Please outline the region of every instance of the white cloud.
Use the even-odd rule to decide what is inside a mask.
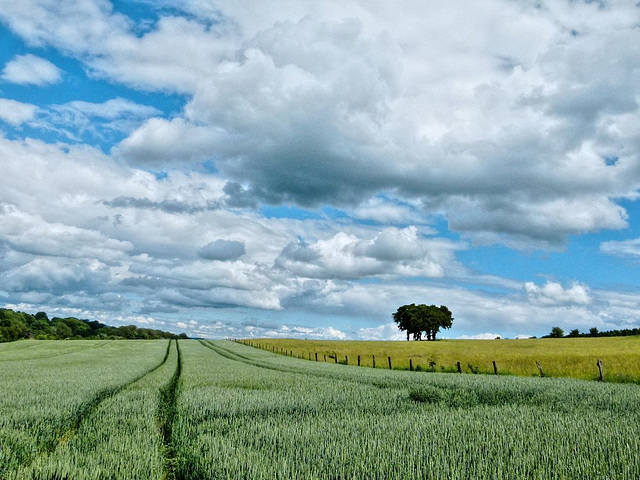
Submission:
[[[456,337],[457,339],[466,340],[491,340],[500,339],[503,337],[499,334],[495,333],[490,333],[486,332],[488,333],[482,333],[471,335],[462,335],[458,337]]]
[[[353,212],[354,217],[367,220],[371,220],[383,224],[403,224],[419,222],[421,215],[417,210],[416,206],[389,199],[384,197],[376,196],[359,205]]]
[[[363,340],[394,340],[398,341],[407,339],[405,333],[400,331],[395,323],[391,323],[383,324],[376,327],[362,328],[358,329],[357,334],[357,338]]]
[[[0,119],[15,127],[19,126],[34,118],[36,112],[38,107],[34,105],[15,101],[10,99],[0,98]]]
[[[542,286],[538,286],[531,282],[525,282],[524,288],[528,296],[532,302],[547,305],[571,304],[586,305],[591,304],[592,300],[590,294],[590,290],[588,286],[575,282],[568,288],[564,288],[560,283],[548,281]]]
[[[3,288],[6,290],[20,292],[42,291],[56,295],[68,293],[74,296],[74,292],[81,291],[91,294],[109,287],[110,275],[108,267],[95,260],[79,260],[72,263],[60,258],[48,258],[35,258],[27,263],[3,273]]]
[[[160,114],[159,110],[154,107],[139,104],[123,98],[115,98],[99,103],[80,101],[73,101],[63,104],[57,104],[41,106],[38,111],[36,117],[29,122],[30,127],[57,133],[66,141],[81,142],[85,137],[107,141],[114,138],[114,134],[120,134],[128,133],[140,126],[148,118]]]
[[[122,260],[128,251],[134,247],[131,243],[109,238],[97,231],[84,229],[59,223],[49,223],[38,215],[34,215],[21,211],[16,206],[0,203],[0,241],[16,251],[33,255],[50,256],[78,259],[83,258],[93,258],[106,261]]]
[[[181,118],[177,118],[170,121],[158,118],[152,118],[147,121],[139,128],[134,131],[113,150],[114,155],[145,166],[162,167],[174,161],[183,162],[189,162],[205,160],[215,155],[216,132],[211,129],[190,123]]]
[[[41,86],[49,84],[54,84],[60,81],[62,77],[62,71],[48,60],[29,54],[24,55],[17,55],[10,61],[5,66],[0,75],[1,79],[7,82],[23,85],[32,85]]]
[[[0,20],[32,47],[53,48],[83,64],[89,82],[98,79],[145,91],[177,93],[184,107],[169,113],[119,97],[98,104],[78,100],[58,105],[38,105],[0,99],[0,118],[11,126],[39,128],[70,142],[112,145],[108,155],[86,145],[47,144],[37,140],[0,138],[1,202],[0,267],[11,302],[47,302],[54,307],[157,313],[169,317],[189,311],[219,312],[240,308],[286,313],[288,308],[375,319],[370,329],[269,325],[244,325],[251,333],[328,337],[394,338],[399,335],[387,321],[398,304],[416,302],[448,304],[454,310],[456,330],[473,336],[498,330],[510,336],[528,331],[546,331],[555,324],[577,328],[624,325],[640,313],[637,297],[596,290],[584,284],[517,282],[474,272],[462,266],[455,253],[469,245],[500,243],[517,249],[562,249],[570,235],[626,228],[630,219],[620,199],[638,199],[640,160],[637,8],[630,2],[618,2],[601,9],[595,2],[555,2],[543,5],[492,0],[471,3],[417,2],[391,6],[384,2],[265,1],[259,9],[247,2],[186,0],[170,11],[151,7],[159,19],[137,23],[107,1],[61,2],[27,0],[3,5]],[[38,86],[60,81],[63,73],[47,60],[28,55],[13,57],[1,74],[5,81]],[[311,219],[265,218],[259,213],[262,205],[306,207]],[[602,253],[638,256],[637,240],[602,243]],[[462,234],[462,241],[443,240],[429,227],[440,221]],[[230,321],[209,329],[217,334],[243,332]],[[145,169],[161,170],[167,175],[161,181]],[[215,173],[196,170],[204,159]],[[326,206],[339,213],[334,216],[313,209]],[[188,325],[194,331],[207,332],[207,325]]]
[[[634,197],[637,190],[638,143],[629,126],[638,115],[635,61],[639,34],[632,20],[635,6],[621,2],[601,10],[588,3],[563,3],[543,8],[494,0],[462,6],[451,2],[410,4],[398,9],[370,2],[325,2],[321,8],[311,2],[268,2],[259,10],[236,1],[213,4],[195,1],[181,3],[179,9],[189,12],[189,17],[162,16],[153,24],[137,25],[105,2],[89,2],[50,8],[41,0],[32,0],[8,5],[0,15],[11,29],[35,46],[51,45],[82,60],[97,75],[138,88],[177,92],[189,96],[183,114],[171,119],[150,118],[123,141],[112,153],[133,163],[158,168],[179,161],[214,160],[221,177],[246,187],[245,206],[262,202],[349,206],[361,218],[404,224],[415,223],[408,204],[421,205],[423,215],[443,215],[452,228],[481,243],[503,243],[516,248],[562,248],[569,235],[626,227],[627,216],[617,199]],[[380,205],[373,198],[388,191],[405,203]],[[603,158],[614,155],[620,160],[608,166]]]
[[[441,277],[445,275],[445,268],[455,265],[453,253],[458,247],[454,243],[439,239],[428,239],[419,237],[417,228],[412,226],[402,229],[388,227],[369,239],[363,239],[353,234],[340,232],[327,239],[321,239],[311,245],[301,242],[288,244],[282,251],[275,263],[276,267],[300,276],[312,278],[356,278],[372,276],[404,276]]]
[[[60,105],[52,106],[51,110],[56,111],[61,115],[65,115],[73,117],[81,115],[87,118],[99,118],[109,120],[115,120],[124,117],[144,118],[160,114],[160,111],[154,107],[138,104],[129,100],[121,98],[114,98],[101,103],[97,103],[82,101],[73,101]]]
[[[633,258],[640,257],[640,238],[621,241],[611,241],[603,242],[600,246],[600,251],[607,254],[624,257],[629,257]]]

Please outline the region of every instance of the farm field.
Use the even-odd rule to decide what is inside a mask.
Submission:
[[[640,391],[638,386],[557,378],[445,374],[436,375],[303,361],[227,341],[158,341],[64,342],[26,341],[0,346],[0,412],[0,479],[108,479],[341,479],[354,478],[389,479],[533,479],[590,478],[624,479],[639,478]]]
[[[493,361],[497,363],[498,373],[503,375],[540,376],[536,362],[541,364],[545,376],[595,380],[599,378],[598,359],[603,361],[603,380],[610,382],[640,382],[640,336],[623,337],[499,340],[439,340],[435,342],[343,341],[300,340],[290,339],[253,339],[245,342],[266,350],[314,360],[317,352],[319,361],[334,362],[336,356],[339,363],[357,364],[357,358],[360,354],[362,366],[371,367],[375,356],[377,368],[388,368],[388,357],[392,357],[392,368],[409,370],[411,360],[414,369],[432,372],[457,372],[456,362],[460,362],[463,373],[494,374]]]

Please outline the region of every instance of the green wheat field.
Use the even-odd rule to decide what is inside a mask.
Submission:
[[[613,370],[617,358],[629,379],[638,378],[638,338],[547,341],[523,342],[509,364],[506,341],[474,342],[398,343],[322,342],[327,353],[305,341],[293,357],[274,352],[285,340],[254,348],[230,341],[165,340],[115,341],[22,341],[0,345],[0,479],[489,479],[640,479],[640,387],[636,384],[593,380],[594,358],[602,358],[606,368]],[[499,368],[520,364],[517,356],[538,360],[550,373],[542,378],[529,368],[519,376],[515,365],[510,375],[473,375],[466,363],[499,360]],[[397,356],[398,370],[352,366],[351,355]],[[555,376],[582,355],[590,366],[585,380]],[[314,360],[317,352],[321,355],[347,355],[349,365]],[[403,369],[401,358],[412,358],[426,369],[417,372]],[[464,374],[440,372],[450,369],[453,358],[465,364]]]

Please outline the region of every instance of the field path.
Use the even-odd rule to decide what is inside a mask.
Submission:
[[[175,471],[176,467],[176,463],[175,459],[176,455],[174,443],[172,438],[173,427],[177,411],[177,404],[179,392],[179,386],[182,368],[182,359],[179,342],[176,339],[177,360],[175,370],[170,382],[166,386],[160,390],[160,400],[158,410],[158,421],[159,421],[163,447],[164,467],[163,479],[174,480],[176,477]]]

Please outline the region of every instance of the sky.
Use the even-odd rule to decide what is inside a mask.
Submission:
[[[290,337],[316,339],[402,339],[391,317],[399,306],[410,303],[445,305],[454,313],[453,327],[441,334],[450,338],[514,338],[545,335],[556,325],[568,332],[640,327],[640,7],[629,1],[500,0],[446,1],[323,0],[225,0],[23,0],[0,3],[0,303],[8,308],[182,332],[199,337]]]

